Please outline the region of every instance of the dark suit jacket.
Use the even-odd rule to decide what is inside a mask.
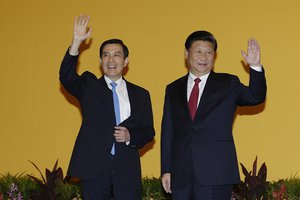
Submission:
[[[60,81],[67,91],[78,99],[80,103],[82,116],[82,123],[73,151],[68,171],[68,174],[80,178],[90,179],[95,177],[101,173],[105,166],[111,159],[111,150],[114,139],[115,116],[114,111],[112,92],[108,87],[103,77],[97,79],[95,75],[89,72],[84,72],[80,77],[76,72],[76,68],[78,56],[72,56],[67,52],[62,62],[60,70]],[[127,88],[131,107],[131,114],[129,118],[122,122],[119,126],[124,126],[130,131],[130,144],[116,142],[116,154],[114,157],[114,161],[116,168],[116,176],[121,184],[135,188],[141,187],[141,176],[140,161],[138,149],[142,147],[154,138],[155,133],[153,126],[153,117],[150,96],[148,92],[144,89],[131,83],[126,81]]]
[[[199,182],[206,185],[235,184],[240,181],[235,147],[232,132],[232,126],[235,113],[237,106],[254,105],[258,104],[264,101],[266,96],[266,82],[264,72],[257,72],[251,69],[250,72],[250,82],[248,87],[239,82],[238,77],[228,74],[211,72],[207,80],[196,114],[194,121],[191,119],[188,107],[187,96],[187,85],[188,75],[181,78],[168,85],[166,89],[162,126],[161,147],[161,160],[162,174],[167,173],[171,173],[171,177],[172,187],[182,187],[187,184],[192,170]],[[188,166],[189,162],[193,166]]]

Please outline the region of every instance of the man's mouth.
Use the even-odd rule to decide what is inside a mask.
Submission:
[[[207,63],[198,63],[198,65],[206,67],[204,66],[207,66]]]

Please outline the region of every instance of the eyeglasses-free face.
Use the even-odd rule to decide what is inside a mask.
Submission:
[[[119,79],[122,76],[123,70],[127,65],[129,61],[128,57],[125,58],[124,55],[122,46],[119,44],[107,44],[103,49],[103,51],[100,59],[100,63],[102,67],[103,73],[112,80],[115,81]]]

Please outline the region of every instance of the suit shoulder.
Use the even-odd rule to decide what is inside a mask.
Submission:
[[[82,73],[81,77],[83,78],[90,79],[97,79],[96,75],[88,71],[84,71],[86,72]]]
[[[148,93],[150,92],[146,89],[140,86],[130,82],[126,81],[127,87],[129,87],[137,91],[144,93]]]
[[[234,79],[238,79],[239,78],[235,75],[227,73],[220,73],[212,72],[211,76],[212,74],[212,78],[213,77],[218,81],[230,81]]]
[[[188,76],[186,75],[184,76],[179,78],[175,80],[167,85],[167,88],[170,88],[175,87],[184,83],[186,83],[187,79]]]
[[[237,77],[237,76],[232,74],[221,72],[213,72],[211,73],[217,77],[224,78],[228,78]]]

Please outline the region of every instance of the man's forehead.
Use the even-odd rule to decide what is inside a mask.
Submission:
[[[123,51],[121,50],[116,50],[110,49],[112,50],[103,50],[103,53],[123,53]]]
[[[110,44],[106,44],[103,48],[104,49],[112,49],[110,48],[117,49],[123,49],[121,44],[115,43],[108,43]]]
[[[209,41],[199,40],[197,40],[192,43],[192,47],[200,47],[213,48],[214,47],[212,43]]]

